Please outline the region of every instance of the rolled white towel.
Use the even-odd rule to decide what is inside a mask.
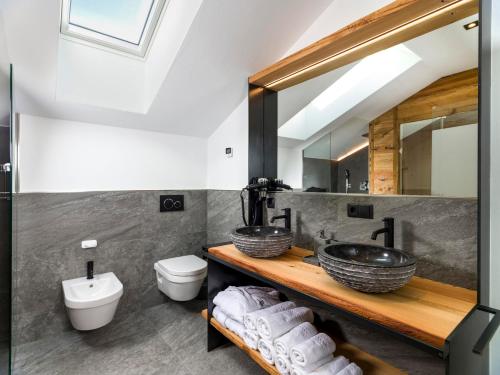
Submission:
[[[261,354],[261,355],[265,361],[272,365],[274,362],[275,355],[274,348],[271,341],[266,340],[262,339],[259,339],[258,344],[258,349]]]
[[[322,358],[332,354],[336,348],[334,341],[327,335],[323,333],[320,333],[295,346],[290,351],[290,356],[292,363],[299,366],[306,367],[310,364],[316,362]]]
[[[230,318],[227,318],[225,322],[227,328],[241,338],[244,338],[245,329],[243,324]]]
[[[295,371],[295,375],[310,374],[335,358],[331,354],[327,356],[318,360],[317,362],[311,363],[306,366],[299,366],[297,365],[292,362],[292,367]]]
[[[283,375],[289,375],[291,370],[291,363],[287,356],[279,355],[277,354],[275,358],[275,365],[279,373]]]
[[[242,323],[244,315],[250,312],[265,308],[279,303],[279,293],[272,288],[248,286],[249,287],[238,287],[230,286],[225,290],[218,293],[214,298],[213,303],[218,306],[232,319]]]
[[[335,375],[337,374],[343,369],[349,365],[349,360],[343,356],[340,356],[336,357],[331,361],[312,372],[312,374],[310,375]]]
[[[294,328],[290,331],[279,338],[275,339],[274,343],[275,349],[277,354],[282,355],[288,357],[290,356],[290,349],[300,343],[305,341],[319,333],[314,326],[309,322],[304,322]]]
[[[291,301],[286,301],[288,302],[284,302],[262,309],[258,310],[248,313],[244,316],[244,324],[247,329],[257,332],[257,321],[259,317],[270,315],[275,313],[292,309],[296,307],[295,303]]]
[[[260,317],[257,322],[258,332],[261,337],[267,340],[273,340],[283,335],[302,323],[307,321],[312,323],[314,319],[314,316],[312,312],[309,308],[302,307],[298,307],[293,309],[280,312],[267,316]]]
[[[358,366],[357,365],[357,364],[353,362],[351,363],[339,372],[338,371],[337,375],[362,375],[363,373],[362,369]]]
[[[300,368],[296,366],[292,365],[291,366],[290,375],[308,375],[308,372],[307,372]]]
[[[245,330],[243,338],[246,345],[252,349],[256,350],[258,345],[259,337],[258,333],[255,332],[247,329],[248,330]]]
[[[212,316],[224,327],[226,327],[225,320],[226,322],[227,316],[224,312],[223,312],[219,306],[215,306],[215,307],[212,312]]]

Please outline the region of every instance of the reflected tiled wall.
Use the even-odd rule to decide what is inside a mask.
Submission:
[[[124,295],[121,300],[117,314],[126,314],[135,310],[161,303],[165,300],[157,289],[153,265],[156,260],[174,256],[199,253],[206,240],[206,190],[188,191],[136,191],[38,194],[18,194],[15,199],[15,208],[17,212],[17,245],[15,250],[14,301],[15,343],[19,344],[58,334],[62,331],[71,329],[64,307],[61,280],[85,276],[87,260],[95,260],[94,273],[114,272],[124,285]],[[185,212],[159,213],[159,196],[166,193],[185,194]],[[96,239],[99,246],[95,249],[81,249],[81,240]]]
[[[292,207],[292,229],[295,234],[295,245],[312,250],[319,242],[317,233],[324,228],[329,237],[345,241],[383,244],[383,235],[375,242],[370,239],[371,232],[383,226],[381,219],[386,216],[395,218],[395,246],[415,255],[418,260],[417,275],[444,282],[472,289],[476,288],[477,239],[477,199],[402,196],[398,197],[353,195],[349,196],[317,193],[276,193],[276,209],[268,211],[268,217],[280,214],[282,208]],[[241,205],[238,191],[208,191],[208,204],[207,241],[211,243],[227,241],[231,230],[241,225]],[[346,211],[347,203],[373,204],[375,218],[371,220],[352,218],[348,218]]]

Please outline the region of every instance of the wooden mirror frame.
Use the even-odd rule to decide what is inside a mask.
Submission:
[[[377,52],[412,39],[479,12],[479,0],[396,0],[384,7],[358,20],[330,35],[281,60],[249,77],[249,180],[254,177],[277,177],[277,104],[277,92],[308,80]]]

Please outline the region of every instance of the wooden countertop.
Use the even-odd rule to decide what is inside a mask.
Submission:
[[[311,255],[310,251],[294,247],[282,256],[270,259],[261,259],[248,257],[239,251],[232,244],[210,248],[209,253],[222,260],[278,283],[333,305],[439,348],[443,348],[447,337],[476,304],[476,291],[466,289],[414,276],[406,286],[394,292],[383,294],[370,294],[362,293],[344,286],[335,281],[321,268],[302,262],[304,256]]]

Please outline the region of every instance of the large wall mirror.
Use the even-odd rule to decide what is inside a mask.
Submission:
[[[412,39],[365,57],[359,60],[278,92],[278,176],[298,191],[371,194],[393,194],[462,197],[477,197],[478,131],[478,27],[478,15],[472,15]]]

